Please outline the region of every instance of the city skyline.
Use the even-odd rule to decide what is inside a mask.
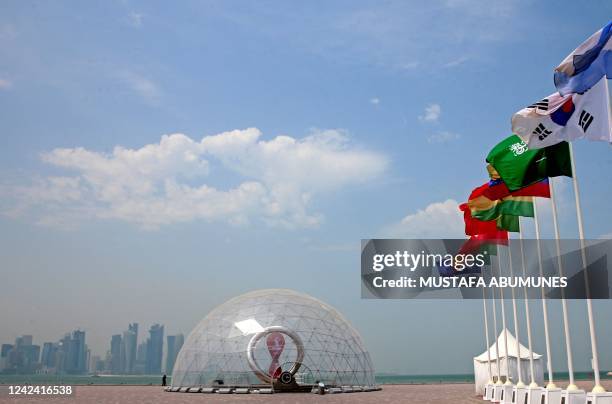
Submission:
[[[164,326],[156,323],[149,330],[149,337],[138,343],[138,323],[130,323],[127,330],[111,336],[109,340],[109,349],[102,353],[98,354],[89,349],[86,343],[86,331],[78,329],[66,333],[56,342],[45,341],[36,345],[34,335],[24,334],[16,337],[13,344],[0,342],[0,373],[15,374],[71,374],[152,375],[166,373],[171,373],[176,358],[184,342],[184,334],[167,335],[167,341],[164,346]]]

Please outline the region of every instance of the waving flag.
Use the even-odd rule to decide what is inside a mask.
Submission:
[[[490,245],[508,245],[508,232],[504,231],[496,231],[495,233],[481,234],[472,236],[465,242],[461,248],[458,253],[461,254],[467,254],[481,251],[485,248]]]
[[[496,220],[502,215],[508,215],[530,217],[534,217],[533,201],[533,197],[518,197],[511,196],[498,200],[492,201],[485,197],[480,197],[467,203],[470,207],[472,216],[477,219],[485,221],[492,220]]]
[[[465,235],[473,235],[491,233],[496,233],[498,229],[497,228],[497,224],[495,220],[487,221],[483,221],[473,218],[471,214],[471,211],[467,203],[464,203],[459,206],[459,209],[464,213],[465,231]]]
[[[487,161],[506,184],[509,190],[513,192],[549,177],[562,176],[571,176],[571,166],[568,143],[563,141],[554,145],[538,149],[530,149],[524,141],[516,135],[511,135],[494,147],[487,157]]]
[[[609,23],[590,37],[562,61],[560,65],[556,67],[554,78],[555,85],[561,95],[576,93],[583,93],[588,90],[598,82],[606,75],[608,79],[612,78],[612,42],[610,39],[612,35],[612,20]]]
[[[543,180],[513,192],[511,192],[503,181],[499,179],[489,181],[487,189],[483,191],[483,195],[492,200],[502,199],[511,195],[514,196],[528,196],[550,198],[550,190],[548,177]]]
[[[510,232],[520,232],[519,216],[501,214],[496,220],[496,225],[499,230],[504,230]]]
[[[491,188],[490,183],[486,183],[481,186],[474,189],[470,195],[467,203],[472,217],[481,221],[496,221],[500,216],[505,215],[532,217],[534,216],[533,203],[533,198],[529,196],[516,196],[510,195],[500,199],[490,199],[487,195]]]
[[[583,94],[569,94],[563,97],[558,93],[552,94],[542,100],[519,111],[512,118],[512,131],[520,137],[531,149],[535,149],[553,145],[562,141],[570,141],[582,138],[597,141],[603,141],[612,143],[612,118],[610,114],[610,106],[607,79],[603,78],[594,86]]]

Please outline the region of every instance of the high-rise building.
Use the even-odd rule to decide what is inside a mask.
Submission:
[[[0,350],[0,357],[5,358],[3,357],[7,357],[9,352],[13,349],[13,345],[11,344],[2,344]]]
[[[33,345],[33,339],[31,335],[25,335],[16,338],[14,345],[4,344],[1,349],[2,365],[3,369],[11,372],[23,374],[26,373],[32,373],[37,370],[40,365],[39,361],[40,353],[40,346],[36,345]]]
[[[123,333],[122,344],[122,348],[121,355],[123,360],[122,363],[122,369],[124,373],[130,374],[135,372],[136,364],[137,347],[138,325],[137,323],[133,323],[128,325],[128,329]]]
[[[122,372],[121,361],[121,356],[122,336],[119,334],[111,336],[110,359],[110,370],[112,374],[119,374]]]
[[[164,334],[164,326],[157,324],[155,324],[150,327],[149,336],[147,343],[146,360],[145,372],[148,374],[160,374],[162,369],[163,344]]]
[[[13,349],[13,345],[11,344],[2,344],[0,348],[0,372],[1,372],[8,368],[9,364],[9,354],[12,349]]]
[[[96,355],[91,355],[89,363],[89,373],[92,374],[97,374],[104,371],[105,363],[104,365],[104,360],[102,360],[100,356]]]
[[[173,336],[167,336],[167,350],[166,359],[165,374],[171,374],[178,354],[184,342],[184,336],[181,334]]]
[[[44,371],[56,370],[57,366],[57,361],[59,344],[50,342],[44,342],[41,357],[41,365]]]
[[[146,364],[147,341],[142,341],[144,342],[139,343],[137,349],[136,362],[135,369],[135,373],[140,374],[145,374]]]
[[[82,374],[87,372],[87,353],[88,349],[85,340],[85,331],[75,330],[72,335],[74,352],[74,367],[75,373]]]
[[[85,340],[86,336],[85,331],[76,330],[71,333],[73,334],[68,334],[60,341],[61,351],[61,364],[59,367],[61,371],[70,374],[83,374],[87,372],[87,346]]]
[[[31,335],[24,335],[16,338],[15,346],[18,348],[22,346],[31,346],[33,343],[33,336]]]

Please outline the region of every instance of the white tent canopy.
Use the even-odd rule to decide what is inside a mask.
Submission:
[[[508,360],[510,375],[510,380],[515,384],[518,380],[518,365],[520,362],[521,375],[524,383],[527,384],[531,381],[529,359],[530,357],[528,348],[519,343],[519,348],[517,352],[516,339],[509,330],[507,330],[508,340]],[[489,379],[489,365],[488,363],[489,357],[486,351],[474,358],[475,386],[476,391],[479,395],[484,393],[484,387]],[[497,339],[497,344],[499,348],[499,358],[500,374],[503,382],[506,378],[506,355],[505,332],[502,330]],[[539,385],[543,384],[543,360],[541,355],[533,352],[534,364],[534,372],[535,380]],[[497,356],[496,345],[494,342],[489,348],[492,370],[492,378],[497,381]]]

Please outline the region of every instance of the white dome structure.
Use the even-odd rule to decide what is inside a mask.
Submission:
[[[195,328],[188,337],[177,358],[172,375],[172,391],[212,391],[219,388],[224,390],[270,388],[274,390],[310,391],[312,387],[322,383],[328,388],[339,388],[354,391],[368,391],[376,388],[373,364],[359,334],[338,311],[326,304],[305,294],[285,289],[267,289],[250,292],[232,299],[211,311]]]

